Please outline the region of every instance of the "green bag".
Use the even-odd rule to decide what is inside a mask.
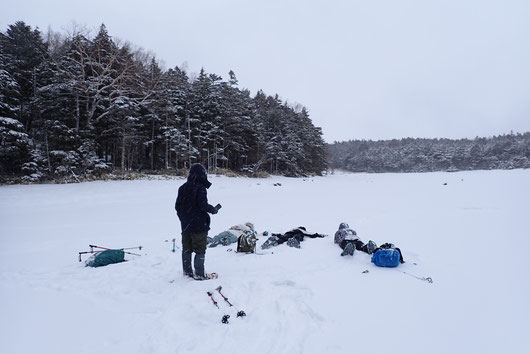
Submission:
[[[119,263],[125,261],[124,256],[124,250],[106,250],[101,252],[96,253],[93,255],[85,262],[86,266],[95,267],[105,266],[109,264]]]

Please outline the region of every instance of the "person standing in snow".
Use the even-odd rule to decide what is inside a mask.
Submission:
[[[351,229],[347,223],[344,222],[339,225],[339,229],[335,232],[334,242],[338,244],[343,250],[341,256],[349,255],[353,255],[355,250],[359,250],[369,254],[372,254],[377,247],[377,246],[374,242],[370,240],[366,245],[360,240],[355,231]]]
[[[207,179],[206,170],[202,164],[196,163],[191,166],[187,180],[179,189],[175,205],[175,209],[181,223],[182,237],[182,262],[184,275],[191,277],[197,280],[202,280],[206,279],[204,271],[205,256],[207,240],[207,235],[210,228],[210,216],[207,214],[216,214],[221,207],[219,203],[215,207],[209,204],[207,198],[207,189],[212,185]],[[195,272],[194,274],[191,261],[193,252],[195,255],[193,265]]]

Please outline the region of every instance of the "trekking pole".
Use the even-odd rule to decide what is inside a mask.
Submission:
[[[125,254],[128,254],[138,256],[142,256],[139,254],[130,252],[126,252],[124,251]]]
[[[124,251],[125,254],[129,254],[137,256],[141,256],[140,254],[129,252],[125,252],[124,250],[134,249],[138,249],[141,250],[143,246],[125,248],[113,249],[99,246],[93,245],[89,245],[90,249],[91,247],[91,252],[88,253],[103,252],[101,251],[93,251],[93,248],[97,248],[105,250],[120,250]]]
[[[233,305],[228,299],[221,291],[222,290],[222,286],[218,286],[216,289],[222,297],[229,305],[231,308]],[[237,317],[242,317],[246,316],[246,313],[244,311],[236,309],[237,313]]]
[[[220,310],[220,309],[217,302],[215,300],[212,292],[208,291],[207,292],[207,293],[210,298],[215,306]],[[224,324],[228,324],[229,322],[230,315],[226,314],[224,314],[221,321]],[[238,316],[239,318],[239,315]]]
[[[83,254],[90,254],[102,252],[104,251],[96,251],[90,250],[92,251],[79,252],[79,262],[81,262],[82,261],[81,256]]]
[[[394,268],[394,270],[395,270],[402,273],[415,278],[419,280],[426,281],[429,283],[433,283],[433,281],[431,277],[419,277],[415,275],[408,273],[404,271],[399,270]]]
[[[209,291],[207,291],[207,293],[210,298],[215,306],[219,309],[218,303],[215,300],[213,296],[213,293]]]
[[[222,297],[229,305],[231,307],[234,305],[232,304],[231,304],[227,297],[226,298],[222,292],[221,293],[222,286],[218,286],[216,289]]]
[[[89,245],[90,248],[97,248],[107,250],[115,250],[113,249],[104,247],[93,245]],[[142,246],[140,246],[136,247],[120,248],[118,249],[120,250],[124,250],[137,249],[141,250],[142,248]]]

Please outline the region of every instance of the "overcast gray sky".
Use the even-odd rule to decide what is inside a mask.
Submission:
[[[306,106],[315,125],[322,127],[327,142],[355,139],[386,139],[408,137],[437,137],[460,138],[530,131],[530,0],[369,0],[329,1],[295,0],[228,0],[146,1],[90,0],[86,1],[46,0],[1,0],[0,27],[4,33],[8,25],[20,19],[46,33],[49,26],[57,32],[70,28],[72,22],[85,25],[95,33],[101,23],[105,23],[111,36],[125,40],[152,52],[169,68],[187,62],[189,72],[198,72],[202,67],[227,79],[229,69],[235,72],[241,87],[250,89],[253,95],[259,89],[270,95],[277,93],[284,100]]]

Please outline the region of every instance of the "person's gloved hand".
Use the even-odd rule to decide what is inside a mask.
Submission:
[[[217,214],[219,210],[219,208],[220,210],[222,206],[219,204],[218,204],[214,207],[215,211],[214,214]]]

